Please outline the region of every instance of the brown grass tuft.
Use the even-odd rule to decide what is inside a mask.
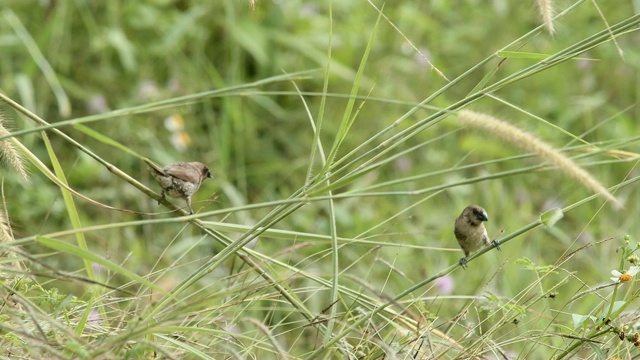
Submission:
[[[459,120],[462,124],[480,129],[492,134],[516,146],[525,150],[536,154],[541,158],[556,166],[560,170],[580,183],[587,188],[603,196],[617,206],[620,206],[619,201],[602,185],[589,173],[583,169],[575,162],[536,137],[518,128],[492,116],[472,111],[463,110],[458,113]]]

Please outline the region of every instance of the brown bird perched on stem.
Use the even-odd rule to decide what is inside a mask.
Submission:
[[[471,252],[475,251],[485,246],[492,244],[500,251],[499,243],[490,240],[483,222],[488,221],[488,216],[486,211],[481,207],[477,205],[468,205],[462,212],[455,222],[454,234],[460,246],[464,253],[464,257],[459,260],[459,264],[465,269],[467,266],[467,259]]]
[[[207,166],[199,162],[180,162],[168,165],[162,168],[148,159],[142,158],[148,166],[152,175],[161,187],[162,189],[160,202],[164,199],[166,194],[174,198],[182,198],[186,201],[190,214],[194,214],[191,205],[191,197],[199,188],[202,182],[206,178],[212,178],[211,174]]]

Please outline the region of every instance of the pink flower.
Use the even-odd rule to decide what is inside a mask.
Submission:
[[[445,276],[439,278],[435,280],[436,287],[437,287],[440,294],[445,295],[451,294],[452,291],[454,287],[454,283],[453,279],[454,278],[449,275],[445,275]]]

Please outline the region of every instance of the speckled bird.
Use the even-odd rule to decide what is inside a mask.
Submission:
[[[468,205],[457,218],[455,222],[454,234],[460,246],[464,253],[464,257],[460,259],[459,263],[463,268],[467,268],[467,259],[471,252],[476,251],[481,248],[493,244],[496,248],[500,249],[498,243],[490,240],[483,222],[488,221],[488,216],[486,210],[477,205]]]
[[[162,188],[160,203],[166,194],[174,198],[181,198],[185,200],[189,209],[190,214],[193,214],[191,203],[191,196],[199,189],[201,184],[204,179],[213,177],[205,164],[198,162],[179,162],[168,165],[162,168],[148,159],[143,159],[148,166],[152,175]]]

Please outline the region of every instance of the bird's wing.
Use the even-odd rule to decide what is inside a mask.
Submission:
[[[159,174],[163,176],[167,176],[166,175],[163,169],[161,168],[156,164],[150,160],[146,158],[143,158],[143,160],[147,165],[150,170]]]
[[[184,181],[191,181],[199,179],[200,175],[198,171],[192,166],[186,163],[177,163],[179,164],[174,164],[166,166],[163,170],[167,174]]]
[[[455,236],[458,241],[465,241],[467,236],[456,227],[454,230],[454,232]]]

